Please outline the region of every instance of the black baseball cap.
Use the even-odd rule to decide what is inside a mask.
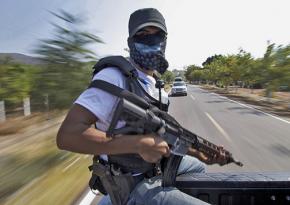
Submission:
[[[129,37],[130,37],[134,36],[136,32],[143,28],[148,26],[152,26],[160,28],[162,30],[167,34],[167,30],[164,17],[162,15],[157,9],[151,8],[145,8],[137,10],[130,15],[129,24]]]

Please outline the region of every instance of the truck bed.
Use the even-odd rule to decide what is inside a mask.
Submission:
[[[188,194],[211,204],[220,205],[260,205],[272,204],[283,205],[290,204],[290,172],[249,172],[235,173],[231,172],[231,173],[201,173],[177,176],[176,185],[179,189]]]

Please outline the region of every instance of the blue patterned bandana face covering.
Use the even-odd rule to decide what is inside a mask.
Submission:
[[[134,61],[137,64],[141,67],[148,70],[155,70],[161,74],[163,74],[169,66],[167,60],[165,59],[165,55],[166,41],[167,40],[161,39],[157,36],[157,38],[152,35],[151,35],[144,39],[137,39],[131,38],[133,39],[128,39],[128,45],[130,49],[130,56]]]

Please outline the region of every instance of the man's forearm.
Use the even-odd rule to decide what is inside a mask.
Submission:
[[[107,138],[105,132],[96,129],[91,127],[82,130],[85,130],[80,133],[81,128],[75,127],[68,132],[61,130],[66,128],[61,128],[58,134],[57,140],[57,144],[60,149],[68,150],[74,152],[96,155],[103,154],[114,154],[133,153],[137,153],[136,138],[137,137],[124,135],[124,136],[113,138]]]

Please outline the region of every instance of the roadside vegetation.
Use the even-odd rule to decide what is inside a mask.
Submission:
[[[290,91],[290,44],[285,46],[281,45],[278,46],[273,43],[268,42],[268,45],[262,58],[254,58],[250,53],[240,49],[239,54],[223,55],[215,55],[207,58],[201,67],[194,65],[188,66],[185,72],[185,76],[188,81],[199,84],[209,84],[224,88],[227,90],[229,86],[234,86],[242,88],[257,89],[265,89],[264,95],[268,97],[273,97],[273,92],[280,91]]]
[[[290,44],[285,46],[281,45],[278,46],[273,43],[268,42],[268,45],[262,58],[255,58],[249,53],[240,48],[238,54],[224,55],[216,55],[209,57],[203,62],[202,66],[191,65],[186,68],[185,73],[185,77],[188,82],[201,85],[204,88],[231,98],[251,104],[262,110],[281,116],[290,118]]]

